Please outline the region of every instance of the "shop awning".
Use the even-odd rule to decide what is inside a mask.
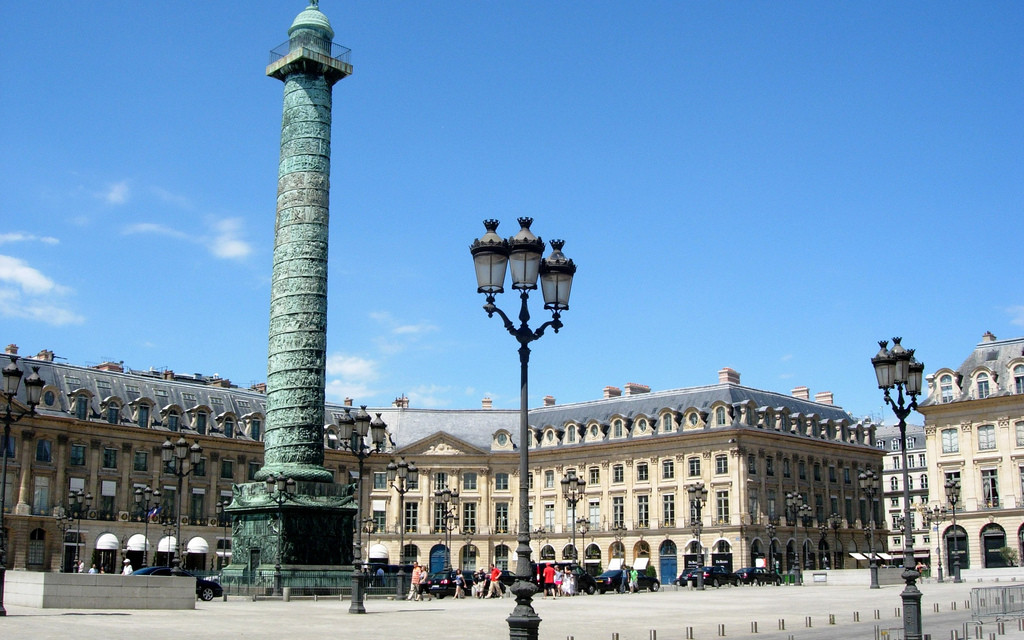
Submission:
[[[175,538],[172,536],[168,536],[163,538],[158,542],[157,551],[163,553],[169,553],[176,550],[177,546]]]
[[[645,571],[649,563],[649,558],[647,557],[635,558],[633,569],[634,568],[639,572]]]
[[[607,565],[607,570],[621,570],[623,563],[623,558],[612,558],[609,562],[608,567]]]
[[[387,560],[389,556],[387,547],[382,544],[374,544],[369,549],[368,556],[371,561],[376,560]]]
[[[97,538],[95,548],[98,550],[119,550],[119,542],[117,537],[113,534],[109,533],[105,533]]]
[[[127,548],[130,551],[146,551],[148,547],[147,540],[143,534],[134,534],[128,539]]]
[[[189,540],[187,544],[186,551],[187,553],[196,554],[206,554],[209,550],[209,545],[205,539],[201,537],[194,537]]]
[[[849,555],[850,556],[859,561],[864,560],[869,560],[869,558],[865,555],[861,553],[855,552],[850,552]]]

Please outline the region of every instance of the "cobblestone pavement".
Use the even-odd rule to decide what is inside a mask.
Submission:
[[[724,587],[701,592],[665,586],[659,593],[611,594],[565,598],[535,598],[535,608],[542,619],[539,636],[543,640],[615,640],[657,640],[718,639],[722,624],[725,638],[749,640],[876,639],[876,625],[882,640],[902,638],[902,619],[897,617],[902,587],[805,586],[801,587]],[[367,615],[349,615],[347,601],[334,599],[278,601],[231,598],[227,601],[197,602],[195,611],[79,611],[25,608],[7,605],[8,616],[0,619],[0,638],[74,640],[137,638],[148,640],[195,638],[266,638],[274,640],[337,637],[369,639],[386,638],[448,640],[508,638],[507,618],[514,604],[511,599],[446,599],[418,602],[369,599],[366,603]],[[922,584],[924,633],[936,640],[949,640],[954,629],[963,638],[963,624],[972,620],[967,605],[971,588],[998,584]],[[1004,622],[1005,634],[996,638],[1024,638],[1016,619]],[[985,623],[981,637],[987,640],[998,630],[994,622]],[[967,637],[977,637],[973,624]]]

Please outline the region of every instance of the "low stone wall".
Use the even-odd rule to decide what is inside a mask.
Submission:
[[[5,602],[9,604],[37,608],[76,609],[194,609],[196,598],[196,580],[190,577],[142,576],[128,576],[100,574],[53,573],[17,571],[6,571]]]

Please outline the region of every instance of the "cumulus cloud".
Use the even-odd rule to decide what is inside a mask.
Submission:
[[[59,243],[59,239],[49,236],[38,236],[30,234],[19,232],[8,233],[0,234],[0,244],[20,242],[39,242],[54,245]]]
[[[110,185],[106,191],[102,194],[102,198],[109,204],[118,205],[124,204],[130,199],[130,189],[126,180]]]
[[[412,406],[427,408],[447,407],[451,405],[451,397],[453,390],[452,386],[435,385],[420,385],[412,389],[406,394],[408,397]]]
[[[1019,326],[1024,326],[1024,305],[1016,305],[1008,308],[1007,310],[1011,317],[1010,322],[1011,324]]]
[[[80,323],[84,321],[83,317],[60,305],[60,298],[70,292],[68,288],[58,284],[48,277],[22,260],[10,256],[0,255],[0,317],[22,318],[57,326]]]
[[[216,257],[227,259],[237,259],[246,257],[252,252],[252,246],[242,238],[242,218],[228,218],[214,222],[213,227],[214,235],[207,240],[207,245]]]
[[[188,234],[178,230],[156,223],[143,222],[130,225],[122,231],[122,235],[147,234],[151,234],[162,235],[182,239],[188,239]]]
[[[325,392],[329,398],[338,401],[348,398],[367,398],[375,395],[379,392],[370,385],[379,378],[379,363],[367,358],[339,353],[329,354],[326,363],[326,370],[328,379]]]
[[[192,201],[186,196],[175,193],[162,187],[155,186],[151,188],[152,193],[156,195],[162,202],[173,204],[183,209],[193,209]]]

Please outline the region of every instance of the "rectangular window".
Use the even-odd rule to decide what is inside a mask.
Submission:
[[[853,526],[854,519],[854,515],[853,502],[852,497],[848,496],[844,498],[844,505],[845,517],[850,526]]]
[[[36,452],[36,461],[43,463],[51,463],[51,452],[52,443],[48,440],[42,439],[37,441]]]
[[[591,467],[588,471],[589,478],[587,483],[592,486],[597,486],[600,482],[600,472],[599,467]]]
[[[509,530],[509,503],[497,503],[495,506],[495,533],[500,534],[506,534]]]
[[[117,469],[117,449],[113,448],[104,448],[102,456],[102,467],[105,469]]]
[[[835,466],[830,466],[828,472],[829,482],[833,483],[837,483],[837,475]]]
[[[806,480],[807,478],[806,465],[805,461],[801,460],[798,463],[798,478],[801,480]]]
[[[88,398],[82,394],[75,397],[75,415],[78,420],[86,420],[88,416],[89,402]]]
[[[434,476],[434,491],[442,491],[448,488],[448,474],[445,472],[437,472]]]
[[[729,494],[728,490],[721,490],[716,492],[716,521],[720,524],[729,524],[730,520],[729,509]]]
[[[649,528],[650,524],[649,509],[649,496],[645,495],[637,496],[637,521],[636,526],[639,528]]]
[[[206,477],[206,458],[201,458],[198,464],[196,464],[193,471],[193,475],[197,477]]]
[[[783,478],[791,478],[791,463],[789,458],[783,458]]]
[[[924,468],[927,466],[926,463],[926,454],[922,453],[918,455],[918,466]]]
[[[50,478],[46,476],[35,476],[33,480],[34,484],[32,511],[33,515],[50,515]]]
[[[599,530],[601,521],[600,518],[600,504],[599,500],[590,500],[588,504],[588,509],[589,525],[591,529],[595,531]]]
[[[385,490],[388,488],[387,483],[387,476],[386,472],[373,472],[373,490]]]
[[[636,467],[637,469],[637,481],[641,482],[645,482],[649,481],[649,472],[647,463],[638,463]]]
[[[843,467],[843,480],[844,484],[851,484],[851,473],[849,467]]]
[[[663,494],[662,497],[663,519],[663,527],[675,527],[675,498],[674,494]]]
[[[619,464],[612,467],[612,483],[620,483],[624,482],[624,469],[623,465]]]
[[[465,472],[462,474],[463,486],[463,491],[477,491],[477,479],[478,477],[476,472]]]
[[[139,405],[137,408],[137,423],[139,427],[146,428],[149,426],[149,420],[150,410],[148,405]]]
[[[986,469],[981,471],[982,486],[984,503],[987,508],[995,508],[999,506],[999,499],[997,469]]]
[[[670,459],[666,459],[662,461],[662,479],[667,480],[674,479],[675,476],[674,471],[674,460]]]
[[[624,498],[620,496],[612,497],[612,526],[624,526]]]
[[[770,477],[775,477],[774,462],[774,458],[769,454],[765,459],[765,465],[766,475]]]
[[[142,472],[148,471],[148,452],[138,450],[133,453],[133,471]]]
[[[751,522],[756,522],[759,506],[759,497],[756,491],[751,491],[748,495],[748,514]]]
[[[435,502],[433,512],[433,527],[432,531],[435,533],[441,533],[446,531],[445,522],[447,518],[447,511],[445,505],[439,502]]]
[[[822,478],[821,472],[821,468],[820,464],[815,463],[813,466],[813,478],[815,482],[820,482]]]
[[[414,502],[404,502],[404,525],[406,533],[414,533],[417,531],[418,523],[418,510],[419,504]]]
[[[247,480],[251,481],[255,480],[255,477],[261,466],[261,462],[250,461],[247,466]]]
[[[724,474],[728,473],[728,457],[725,455],[717,455],[715,461],[715,470],[716,474]]]
[[[554,470],[545,470],[544,475],[544,489],[550,489],[554,488]]]
[[[957,428],[943,429],[941,433],[942,447],[942,453],[958,453],[959,451]]]
[[[495,491],[509,491],[509,473],[495,473]]]
[[[220,467],[220,478],[225,479],[233,479],[234,471],[234,461],[230,460],[222,459]]]
[[[555,512],[553,503],[548,503],[544,505],[544,530],[549,533],[554,532],[554,526]]]
[[[700,468],[701,466],[699,457],[692,457],[688,459],[688,475],[692,477],[696,476],[700,476],[701,473]]]
[[[978,450],[992,450],[996,448],[994,425],[979,426],[977,430],[978,438]]]
[[[477,504],[474,502],[468,502],[462,504],[463,511],[461,534],[469,534],[476,533],[477,529],[476,521],[477,515]]]
[[[747,459],[747,471],[748,475],[757,475],[757,469],[756,454],[748,454]]]
[[[775,489],[767,489],[767,504],[768,514],[770,518],[775,518],[776,514],[776,493]]]
[[[203,523],[205,520],[205,494],[200,492],[200,489],[194,489],[191,498],[189,514],[190,520],[194,523]]]
[[[373,525],[377,532],[385,532],[387,527],[386,516],[386,511],[379,509],[373,509],[372,513]]]

